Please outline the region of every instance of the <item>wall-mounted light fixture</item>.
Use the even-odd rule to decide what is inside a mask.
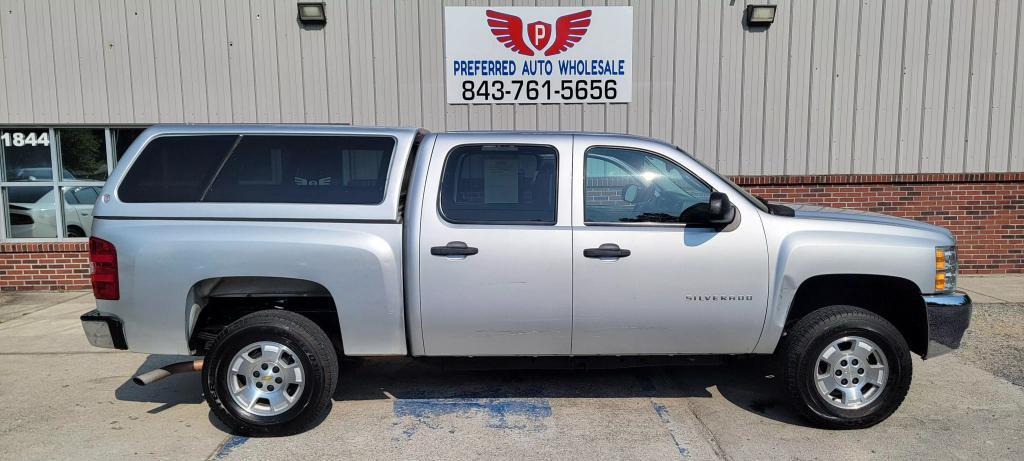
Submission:
[[[745,22],[748,27],[760,27],[767,28],[774,22],[776,11],[776,5],[747,5],[745,13]]]
[[[326,23],[325,8],[325,4],[321,2],[316,3],[298,3],[298,20],[305,25],[322,25]]]

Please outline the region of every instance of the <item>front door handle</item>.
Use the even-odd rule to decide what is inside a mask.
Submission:
[[[631,252],[627,249],[622,249],[616,244],[611,243],[601,244],[598,248],[589,248],[584,250],[584,256],[588,258],[621,258],[630,256]]]
[[[465,243],[460,241],[453,241],[444,246],[436,246],[431,248],[431,255],[438,256],[466,256],[478,254],[478,248],[470,247]]]

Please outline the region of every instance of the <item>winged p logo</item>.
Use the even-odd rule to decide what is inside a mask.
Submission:
[[[315,179],[308,179],[295,176],[294,179],[295,185],[302,186],[327,186],[331,185],[331,176],[320,178],[319,180]]]
[[[525,28],[525,35],[523,20],[517,16],[492,10],[487,10],[488,25],[498,41],[511,50],[524,56],[533,56],[537,53],[541,53],[545,56],[554,56],[571,48],[584,37],[591,22],[592,10],[586,10],[562,16],[556,19],[554,26],[541,20],[528,24]]]

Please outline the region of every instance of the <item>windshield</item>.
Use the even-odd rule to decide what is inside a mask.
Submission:
[[[764,201],[755,196],[736,184],[727,177],[719,173],[714,169],[710,167],[696,157],[678,147],[675,147],[678,151],[694,160],[718,178],[727,183],[728,185],[741,194],[752,204],[762,211],[770,213],[771,211]]]

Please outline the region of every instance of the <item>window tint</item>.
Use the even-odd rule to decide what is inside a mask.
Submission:
[[[74,129],[57,129],[58,138],[60,142],[60,156],[62,167],[62,179],[66,181],[75,180],[87,180],[102,181],[107,179],[107,149],[104,129],[84,129],[76,128]]]
[[[679,217],[683,210],[698,203],[706,203],[709,199],[711,190],[691,174],[674,163],[658,155],[641,151],[621,148],[596,147],[588,150],[585,158],[586,168],[584,205],[586,222],[602,223],[657,222],[679,222]]]
[[[453,222],[552,224],[556,222],[556,150],[547,146],[504,146],[486,145],[458,147],[450,153],[446,161],[441,186],[441,212],[446,219]]]
[[[53,187],[49,186],[23,186],[21,187],[6,187],[0,188],[0,194],[4,200],[5,210],[7,214],[7,224],[6,235],[13,239],[22,238],[58,238],[58,231],[56,211],[57,207]]]
[[[120,200],[131,203],[160,202],[194,202],[199,200],[218,167],[224,159],[238,136],[232,135],[219,135],[215,136],[169,136],[159,137],[151,141],[135,161],[119,188],[118,193]]]
[[[5,176],[3,180],[10,182],[51,181],[53,178],[49,131],[45,129],[12,129],[10,130],[0,130],[0,149],[4,153],[0,157],[4,164]]]
[[[92,218],[91,209],[110,169],[108,160],[113,145],[107,141],[113,130],[102,128],[86,128],[13,127],[0,129],[0,240],[81,238],[87,236],[91,228]]]
[[[97,201],[99,193],[101,189],[99,187],[91,186],[89,187],[78,187],[73,189],[74,194],[80,203],[86,205],[92,205]]]
[[[243,137],[215,180],[205,198],[205,202],[321,203],[342,204],[376,204],[383,201],[388,173],[395,140],[389,137],[343,136],[275,136],[255,135]]]
[[[111,129],[111,136],[113,140],[114,146],[115,160],[119,160],[134,141],[144,130],[140,128],[124,128],[120,129]]]

